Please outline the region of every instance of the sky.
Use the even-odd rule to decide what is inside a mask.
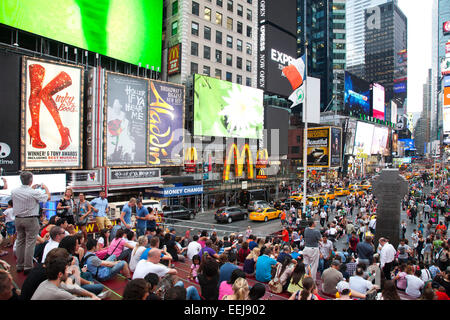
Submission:
[[[408,18],[408,84],[407,91],[408,99],[407,112],[421,112],[423,105],[423,85],[426,81],[428,70],[431,66],[431,59],[432,45],[431,41],[432,29],[432,0],[398,0],[398,6]]]

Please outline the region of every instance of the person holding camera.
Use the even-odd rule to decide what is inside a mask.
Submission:
[[[22,185],[11,192],[11,196],[13,203],[13,209],[15,216],[15,222],[17,235],[16,242],[17,272],[23,272],[27,275],[33,267],[33,257],[36,244],[36,237],[39,232],[39,216],[40,202],[45,202],[49,201],[51,196],[49,190],[44,184],[38,185],[32,185],[33,181],[33,175],[30,171],[25,171],[20,174],[20,178]],[[43,191],[38,189],[43,189]]]

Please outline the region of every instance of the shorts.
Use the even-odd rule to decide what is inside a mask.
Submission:
[[[11,236],[15,234],[16,233],[15,222],[13,221],[11,221],[6,223],[6,228],[7,234]]]
[[[100,231],[108,227],[108,226],[112,226],[112,224],[108,217],[95,217],[96,221],[99,231]]]

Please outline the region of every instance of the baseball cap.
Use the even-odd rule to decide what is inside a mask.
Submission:
[[[345,290],[350,290],[349,283],[345,281],[341,281],[337,284],[336,289],[337,289],[339,293],[341,293]]]

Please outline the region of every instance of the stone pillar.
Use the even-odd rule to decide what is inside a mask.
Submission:
[[[378,246],[378,239],[382,237],[388,238],[390,243],[396,248],[399,244],[400,230],[401,201],[408,191],[408,183],[399,173],[399,169],[383,169],[381,173],[372,184],[373,188],[373,193],[378,200],[376,229],[375,240],[375,245]]]

